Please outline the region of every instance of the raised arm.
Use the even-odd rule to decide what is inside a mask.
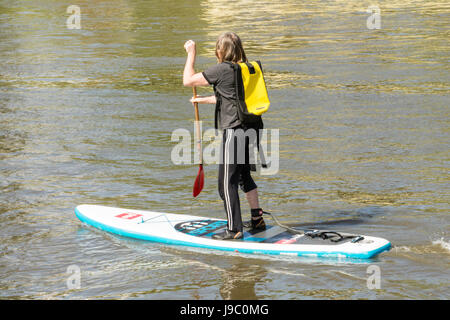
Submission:
[[[202,73],[195,73],[194,65],[195,67],[196,48],[195,41],[189,40],[185,43],[184,47],[187,53],[187,58],[184,70],[183,77],[183,85],[191,87],[196,86],[208,86],[209,84],[207,80],[204,77]]]

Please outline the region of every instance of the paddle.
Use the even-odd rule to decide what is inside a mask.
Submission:
[[[193,196],[195,197],[202,191],[204,184],[204,179],[203,162],[202,155],[201,136],[199,118],[198,103],[194,101],[195,114],[196,128],[197,138],[197,146],[199,154],[199,170],[193,186]],[[193,87],[193,95],[195,99],[197,97],[196,88],[197,87]]]

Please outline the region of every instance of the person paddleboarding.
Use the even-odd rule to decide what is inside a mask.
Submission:
[[[258,132],[258,145],[259,143],[259,130],[263,128],[261,113],[267,110],[269,104],[260,62],[248,62],[241,40],[238,35],[232,32],[226,32],[220,35],[216,43],[215,53],[218,63],[201,72],[195,73],[196,45],[193,40],[189,40],[183,45],[187,53],[187,58],[183,74],[183,85],[188,87],[207,86],[213,85],[214,95],[198,97],[196,95],[189,101],[195,104],[211,104],[216,106],[215,119],[216,126],[223,131],[218,177],[218,183],[219,195],[223,201],[228,223],[224,232],[214,235],[215,240],[243,239],[243,226],[258,230],[264,230],[266,226],[263,217],[263,211],[259,205],[258,188],[251,175],[252,166],[249,160],[249,142],[245,138],[248,130],[254,130]],[[238,191],[239,187],[244,191],[251,210],[251,220],[243,224]],[[245,147],[245,161],[236,161],[243,149],[237,147],[241,142]]]

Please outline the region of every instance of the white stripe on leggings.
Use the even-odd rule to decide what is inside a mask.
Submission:
[[[229,195],[229,179],[228,175],[229,155],[229,143],[233,135],[233,130],[231,129],[226,129],[227,131],[225,144],[224,161],[224,186],[225,204],[229,227],[231,230],[233,223],[231,205],[231,203]]]

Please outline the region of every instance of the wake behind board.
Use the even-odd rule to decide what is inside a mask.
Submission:
[[[96,228],[122,236],[173,245],[179,245],[209,249],[231,251],[250,254],[263,254],[326,257],[369,259],[391,248],[390,242],[381,238],[343,233],[327,230],[319,230],[305,229],[303,234],[294,234],[281,227],[268,225],[265,231],[244,230],[244,239],[236,240],[218,240],[212,239],[213,234],[222,232],[227,224],[226,220],[180,214],[175,214],[117,208],[94,205],[78,205],[75,210],[76,216],[83,222]]]

